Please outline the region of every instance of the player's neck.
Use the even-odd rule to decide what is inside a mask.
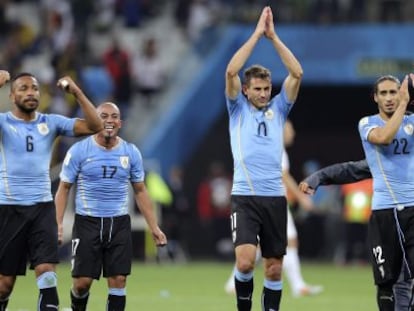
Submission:
[[[106,149],[111,149],[118,145],[119,139],[119,137],[118,136],[110,137],[106,137],[102,135],[96,134],[98,135],[94,135],[95,140],[97,144]]]
[[[11,112],[16,118],[25,121],[31,121],[35,119],[36,117],[36,111],[29,112],[25,112],[18,109],[13,109]]]

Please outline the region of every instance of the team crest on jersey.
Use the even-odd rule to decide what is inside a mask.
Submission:
[[[272,109],[268,108],[265,112],[264,114],[266,119],[271,120],[273,119],[274,115],[274,113]]]
[[[414,131],[414,128],[412,124],[410,123],[404,126],[404,132],[408,135],[412,135]]]
[[[38,124],[37,125],[37,126],[39,133],[43,135],[47,135],[49,133],[49,129],[46,123],[40,123]]]
[[[129,157],[127,156],[121,156],[120,159],[121,166],[125,169],[128,167],[129,163]]]

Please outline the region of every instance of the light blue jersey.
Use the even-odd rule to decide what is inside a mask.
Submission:
[[[414,115],[405,115],[401,126],[392,142],[388,145],[376,145],[368,142],[367,138],[370,131],[377,127],[381,127],[385,125],[385,121],[378,114],[362,118],[359,123],[359,130],[363,146],[368,164],[373,177],[373,185],[374,191],[372,203],[372,210],[376,210],[394,208],[401,208],[407,206],[414,206]]]
[[[128,214],[129,202],[129,183],[144,182],[144,173],[142,157],[136,146],[119,138],[119,143],[112,149],[108,150],[96,143],[94,136],[91,136],[83,140],[74,144],[69,150],[66,155],[60,176],[62,182],[77,183],[75,210],[76,214],[95,217],[114,217]]]
[[[74,136],[73,131],[75,120],[60,115],[36,113],[35,119],[28,122],[17,118],[10,112],[5,113],[0,113],[0,173],[1,177],[0,188],[0,204],[9,205],[31,205],[42,202],[52,201],[50,176],[49,171],[52,148],[55,138],[60,135],[69,136]]]
[[[235,100],[226,98],[226,102],[230,120],[229,125],[231,145],[234,163],[234,171],[232,195],[283,196],[286,194],[282,180],[282,169],[281,164],[284,147],[283,140],[283,128],[289,112],[293,104],[288,101],[284,87],[282,87],[282,92],[273,98],[265,109],[259,110],[249,103],[245,96],[240,92]]]

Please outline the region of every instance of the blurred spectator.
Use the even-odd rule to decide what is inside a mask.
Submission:
[[[341,198],[340,187],[335,185],[320,187],[312,198],[314,208],[311,213],[303,213],[303,209],[298,210],[298,224],[299,236],[301,248],[301,253],[306,257],[316,258],[320,257],[332,259],[336,257],[342,256],[343,245],[341,244],[343,240],[343,223],[341,211]],[[302,168],[303,176],[308,176],[322,167],[317,160],[309,160],[304,163]],[[314,244],[315,239],[320,241],[317,245]]]
[[[120,109],[122,114],[126,115],[126,111],[129,105],[132,95],[131,67],[129,54],[121,45],[117,38],[113,37],[111,46],[104,52],[103,57],[104,63],[107,70],[112,78],[113,83],[114,87],[114,91],[113,96],[115,101]]]
[[[207,175],[204,181],[199,185],[197,195],[197,202],[199,217],[202,228],[205,232],[204,237],[207,238],[206,245],[206,249],[214,252],[218,257],[225,257],[233,253],[230,226],[229,227],[231,208],[231,203],[230,198],[232,183],[231,177],[225,170],[223,163],[219,162],[212,162],[209,166]],[[225,248],[228,244],[229,248]]]
[[[83,86],[84,91],[93,103],[96,104],[101,103],[105,101],[112,101],[113,97],[114,88],[114,84],[112,78],[109,73],[107,69],[104,65],[102,60],[98,59],[92,59],[89,64],[88,64],[82,69],[80,78]]]
[[[78,49],[81,54],[82,55],[86,56],[88,52],[88,42],[89,32],[91,17],[94,12],[94,0],[71,0],[71,10],[73,14],[74,20],[74,32],[76,36],[76,42],[78,42]]]
[[[195,49],[199,54],[204,55],[214,46],[214,42],[218,36],[217,29],[217,25],[220,19],[220,7],[217,2],[210,0],[192,0],[189,7],[189,13],[187,27],[187,34],[190,41],[193,45]]]
[[[95,19],[94,25],[94,29],[99,32],[106,32],[112,29],[115,21],[115,15],[116,9],[115,11],[116,0],[97,0],[93,3],[95,3],[94,10]]]
[[[380,8],[379,17],[381,22],[403,22],[403,13],[402,15],[403,4],[404,0],[381,0],[380,3]]]
[[[52,0],[42,0],[42,7],[45,13],[46,21],[46,28],[47,40],[52,53],[52,59],[59,57],[66,49],[73,38],[72,39],[74,29],[72,12],[69,3],[65,0],[56,1]],[[56,62],[52,60],[52,63]]]
[[[134,83],[137,90],[144,98],[146,107],[149,108],[152,106],[153,98],[162,90],[165,85],[166,79],[166,70],[159,53],[157,43],[154,37],[149,37],[144,42],[142,48],[142,52],[135,56],[132,67]]]
[[[363,181],[343,185],[341,188],[343,196],[343,218],[345,225],[345,249],[344,264],[350,264],[354,263],[361,264],[365,264],[369,261],[369,257],[367,239],[369,218],[371,214],[371,201],[373,192],[372,179],[362,180]]]
[[[164,232],[168,237],[168,243],[167,247],[169,256],[173,261],[182,261],[187,259],[188,253],[188,244],[186,241],[188,238],[190,222],[190,207],[189,200],[185,191],[183,183],[183,171],[181,167],[175,166],[171,168],[169,176],[168,183],[172,196],[172,203],[167,206],[163,206],[162,215],[162,227]]]

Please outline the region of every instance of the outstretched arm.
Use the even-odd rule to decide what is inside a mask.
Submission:
[[[242,69],[257,43],[264,33],[267,19],[269,14],[270,9],[269,7],[265,7],[262,12],[256,26],[256,28],[252,35],[249,38],[238,50],[233,56],[228,64],[226,71],[226,89],[225,89],[227,97],[234,99],[241,90],[241,83],[239,75],[240,70]]]
[[[358,181],[365,179],[372,178],[372,176],[367,163],[366,160],[362,160],[358,161],[353,161],[334,164],[326,167],[317,171],[309,176],[299,184],[299,189],[303,192],[309,194],[314,194],[318,187],[322,185],[339,184],[343,184],[350,183]]]
[[[273,14],[270,8],[268,8],[268,13],[266,21],[265,33],[264,35],[271,41],[273,45],[280,57],[283,63],[288,71],[288,75],[285,80],[284,85],[287,95],[289,102],[295,102],[299,91],[299,89],[303,74],[303,70],[300,63],[294,55],[290,50],[281,40],[277,34],[274,28],[274,23]]]
[[[284,183],[286,187],[292,194],[299,203],[300,207],[301,207],[305,210],[309,211],[313,209],[314,207],[313,203],[310,197],[305,195],[304,193],[300,191],[299,187],[296,181],[293,177],[288,170],[283,170],[283,173],[282,178]]]
[[[97,113],[96,108],[90,101],[80,88],[77,85],[69,76],[65,76],[57,82],[58,87],[67,92],[74,95],[82,110],[84,114],[85,118],[76,120],[74,128],[74,134],[77,136],[92,134],[96,133],[102,130],[103,128],[102,120],[99,117]]]

